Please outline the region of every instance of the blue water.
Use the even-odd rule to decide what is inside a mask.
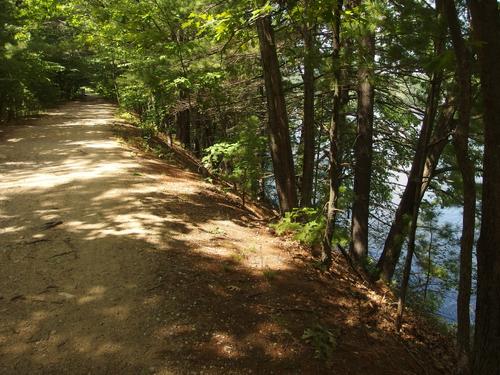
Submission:
[[[438,311],[437,314],[441,317],[447,321],[451,323],[457,323],[457,296],[458,294],[456,290],[454,290],[447,293],[444,301],[441,307]],[[471,296],[470,311],[470,315],[472,323],[475,319],[475,313],[476,295]]]
[[[445,298],[441,307],[438,311],[438,315],[439,315],[451,323],[456,323],[457,319],[457,300],[458,290],[452,290],[445,294]],[[447,208],[442,210],[441,214],[440,221],[443,224],[449,223],[458,226],[461,231],[462,224],[462,208]],[[475,315],[476,295],[471,295],[470,310],[471,321],[474,321]],[[473,268],[476,264],[475,260],[473,257]],[[457,253],[459,250],[457,247]]]
[[[445,293],[443,303],[435,314],[446,320],[448,323],[456,323],[457,319],[457,290],[451,290]],[[462,222],[462,209],[457,207],[441,209],[438,224],[443,226],[448,223],[455,227],[460,231]],[[402,190],[401,186],[405,185],[407,181],[407,176],[400,173],[394,181],[398,183],[396,186],[400,186],[400,188],[395,188],[393,203],[398,205],[399,199],[397,190]],[[276,205],[277,203],[277,196],[274,194],[275,190],[274,180],[271,178],[266,180],[266,191],[274,193],[269,195],[274,198]],[[476,295],[471,295],[470,311],[471,321],[474,321],[475,317],[475,313]],[[370,253],[374,259],[378,259],[381,250],[381,246],[370,246]],[[418,267],[413,267],[413,272],[418,271]],[[457,246],[455,250],[458,255],[459,252],[459,247]],[[473,259],[473,266],[475,266],[475,259]]]
[[[445,293],[443,303],[436,313],[436,314],[451,323],[456,323],[457,319],[457,290],[451,290]],[[461,231],[462,225],[462,208],[458,207],[442,208],[439,213],[438,225],[443,225],[450,224],[459,231]],[[403,189],[407,182],[407,175],[403,173],[397,173],[396,176],[391,179],[394,183],[393,202],[396,206],[399,202]],[[471,320],[474,320],[476,299],[475,294],[471,298],[470,310],[471,312]],[[453,249],[459,255],[459,245],[453,247]],[[433,193],[427,192],[426,194],[426,198],[432,198]],[[413,267],[413,272],[418,271],[418,267]],[[473,259],[473,267],[475,267],[475,259]],[[378,253],[376,258],[378,260]]]

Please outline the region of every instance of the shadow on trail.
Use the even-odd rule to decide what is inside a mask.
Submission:
[[[421,368],[403,347],[371,321],[376,313],[365,298],[359,295],[357,306],[352,304],[354,292],[339,282],[318,278],[304,263],[280,261],[280,243],[254,222],[253,217],[217,193],[211,192],[199,177],[181,167],[131,156],[135,153],[111,139],[112,105],[94,100],[82,103],[71,103],[25,126],[11,127],[5,131],[0,142],[0,154],[8,156],[0,165],[0,259],[2,270],[0,277],[0,374],[180,374],[203,373],[217,374],[244,373],[271,374],[386,374],[421,373]],[[319,325],[331,331],[336,342],[326,359],[315,359],[314,345],[307,345],[302,338],[304,331]]]

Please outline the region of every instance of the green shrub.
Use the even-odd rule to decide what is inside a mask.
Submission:
[[[235,185],[243,192],[247,192],[254,196],[258,189],[258,182],[263,173],[261,165],[261,158],[266,146],[266,142],[265,137],[258,136],[260,123],[256,116],[252,116],[246,120],[241,132],[236,135],[235,141],[221,142],[213,145],[204,150],[205,155],[201,161],[209,171],[225,179]]]
[[[271,225],[278,235],[289,234],[293,234],[293,238],[303,244],[310,246],[316,245],[321,242],[325,227],[325,220],[321,211],[313,208],[297,208],[287,213],[278,223]]]

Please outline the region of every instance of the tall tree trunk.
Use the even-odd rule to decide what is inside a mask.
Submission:
[[[309,22],[306,22],[303,28],[304,48],[304,70],[303,75],[304,91],[303,114],[303,164],[301,188],[301,198],[300,203],[303,208],[311,205],[312,192],[313,188],[314,163],[315,151],[315,118],[314,114],[315,110],[314,101],[315,88],[314,79],[314,39],[313,28]],[[306,10],[309,3],[309,1],[306,1]]]
[[[414,163],[415,171],[413,175],[413,205],[410,219],[410,227],[407,252],[399,293],[397,314],[396,321],[396,330],[399,331],[401,327],[406,301],[407,292],[415,249],[416,233],[418,225],[418,219],[420,204],[423,196],[421,192],[422,190],[423,178],[426,167],[426,157],[431,140],[439,101],[441,83],[443,79],[443,75],[441,71],[432,75],[430,92],[428,96],[428,101],[422,124],[419,141],[417,148],[416,153],[422,155],[421,157],[415,156]],[[438,55],[442,52],[444,44],[444,39],[440,36],[434,43],[435,54]],[[437,0],[436,4],[438,7],[441,1]]]
[[[428,158],[434,153],[429,153],[428,148],[434,143],[430,141],[424,147],[423,153],[429,155],[425,160],[421,159],[416,179],[416,185],[421,187],[414,190],[413,205],[413,211],[410,217],[409,234],[407,252],[404,265],[402,278],[399,290],[397,313],[395,325],[397,331],[399,331],[402,325],[404,309],[405,309],[407,292],[411,273],[413,258],[415,251],[416,232],[418,227],[418,220],[420,205],[438,161],[438,157],[432,159]],[[453,118],[454,110],[453,106],[446,105],[442,115],[442,123],[449,123],[453,122]],[[432,124],[428,124],[427,129],[425,129],[424,137],[428,139],[431,138],[429,134],[432,130]],[[439,155],[442,151],[444,145],[440,148]],[[428,179],[425,175],[429,175]],[[424,121],[424,126],[426,122]],[[429,258],[430,261],[430,253]]]
[[[400,202],[393,222],[385,242],[383,251],[378,261],[377,266],[378,278],[388,283],[392,280],[395,269],[400,257],[402,247],[409,229],[409,224],[413,216],[415,206],[421,198],[422,181],[426,181],[425,176],[421,174],[420,167],[423,163],[425,172],[425,160],[427,157],[425,151],[429,143],[429,137],[432,131],[434,125],[442,79],[442,74],[438,73],[433,75],[427,99],[426,110],[422,123],[416,150],[413,160],[406,187]]]
[[[261,61],[263,69],[267,100],[269,122],[269,133],[270,147],[278,196],[280,207],[282,213],[288,211],[297,206],[297,194],[293,159],[289,131],[288,117],[286,108],[281,76],[277,54],[273,27],[272,29],[271,17],[268,15],[259,18],[256,22],[260,45]]]
[[[472,18],[473,34],[477,42],[484,116],[484,146],[481,229],[477,247],[477,257],[478,269],[476,313],[473,355],[473,371],[474,375],[500,374],[500,215],[500,64],[500,15],[497,0],[470,0],[469,4]]]
[[[338,0],[334,10],[333,33],[333,74],[334,84],[333,103],[329,135],[330,148],[329,151],[329,198],[327,209],[325,233],[322,242],[321,261],[326,267],[330,267],[332,263],[332,241],[335,227],[337,208],[337,204],[340,182],[341,170],[339,152],[339,131],[342,126],[343,119],[342,108],[343,110],[342,85],[342,70],[340,60],[340,52],[341,46],[340,41],[341,19],[341,15],[343,7],[343,0]]]
[[[458,111],[459,121],[454,136],[454,144],[457,161],[461,174],[463,183],[463,206],[462,229],[460,257],[460,269],[457,308],[457,366],[458,374],[470,374],[470,300],[472,284],[471,280],[472,270],[472,252],[474,244],[475,215],[476,195],[474,166],[469,156],[469,148],[468,144],[471,106],[471,55],[467,49],[461,30],[457,11],[454,0],[443,0],[443,12],[447,21],[457,62],[456,71],[456,78],[458,85]]]
[[[368,254],[368,230],[369,208],[369,200],[371,185],[372,165],[373,143],[373,119],[374,97],[373,74],[373,68],[375,53],[375,38],[374,34],[366,30],[360,41],[361,59],[360,66],[358,70],[358,84],[357,129],[357,133],[354,152],[355,159],[354,174],[354,184],[353,188],[354,198],[352,209],[351,236],[350,253],[354,259],[361,263],[365,260]]]

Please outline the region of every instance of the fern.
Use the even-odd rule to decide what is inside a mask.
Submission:
[[[293,238],[303,244],[310,246],[316,245],[321,242],[322,237],[325,227],[325,221],[323,215],[317,209],[309,208],[298,208],[284,214],[285,215],[278,223],[271,225],[278,235],[289,234],[293,234]]]

